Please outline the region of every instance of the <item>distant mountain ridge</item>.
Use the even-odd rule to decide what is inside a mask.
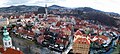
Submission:
[[[75,13],[75,16],[79,15],[81,19],[81,18],[86,20],[95,20],[95,21],[99,21],[100,23],[104,25],[108,25],[108,26],[114,26],[120,29],[120,14],[117,13],[114,13],[114,12],[105,12],[100,10],[97,10],[89,7],[78,7],[78,8],[72,8],[72,12]],[[62,7],[61,6],[56,6],[55,4],[54,6],[50,6],[55,8],[56,7],[57,9],[61,9],[62,8],[66,10],[67,9],[70,10],[70,8]],[[69,15],[69,14],[65,14],[65,15]],[[50,8],[50,7],[49,7]],[[71,12],[70,12],[71,13]],[[71,14],[70,14],[71,15]],[[115,17],[116,17],[116,18]],[[120,30],[119,31],[120,31]]]
[[[99,10],[98,10],[88,7],[81,7],[77,8],[74,9],[87,12],[103,12]]]
[[[48,8],[53,9],[65,8],[67,7],[64,7],[56,5],[51,5],[53,6],[49,6]]]
[[[38,7],[39,8],[43,6],[32,6],[22,5],[18,5],[20,6],[16,6],[4,7],[0,8],[0,13],[9,12],[7,13],[14,12],[23,12],[34,11],[38,11]],[[98,10],[88,7],[79,7],[77,8],[73,8],[73,9],[87,12],[94,12],[92,11],[97,12],[104,12],[102,11]],[[59,8],[69,9],[69,8],[56,5],[53,5],[48,7],[50,9],[61,9]],[[105,12],[105,13],[109,14],[113,15],[111,14],[116,15],[120,15],[117,13],[109,12]]]
[[[104,11],[94,9],[89,7],[85,7],[71,8],[64,7],[56,5],[51,5],[53,6],[49,6],[48,9],[50,11],[56,12],[56,15],[58,13],[62,13],[62,15],[68,15],[81,16],[79,17],[87,20],[95,20],[101,22],[103,24],[113,26],[120,28],[120,14],[112,12],[102,12]],[[37,12],[40,8],[41,10],[39,10],[44,12],[46,10],[43,10],[45,8],[41,6],[32,6],[20,5],[18,6],[13,6],[0,8],[0,14],[7,13],[18,13],[18,14],[22,12],[32,12],[36,11]]]
[[[0,13],[9,13],[22,12],[35,11],[39,10],[37,9],[41,7],[39,6],[31,6],[21,5],[19,6],[13,6],[0,8]]]

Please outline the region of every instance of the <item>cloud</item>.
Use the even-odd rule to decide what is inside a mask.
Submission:
[[[0,0],[0,7],[6,7],[7,5],[5,4],[9,1],[7,0]]]
[[[1,1],[3,2],[0,2],[0,5],[6,6],[10,6],[23,5],[33,5],[44,6],[45,4],[49,4],[47,5],[49,6],[53,4],[56,4],[61,1],[66,1],[64,0],[0,0]],[[4,4],[3,5],[3,3],[4,3]]]
[[[59,2],[64,1],[66,0],[30,0],[27,4],[33,5],[44,6],[45,4],[49,4],[47,5],[50,6],[54,4],[57,4]]]
[[[104,11],[111,12],[115,12],[120,13],[119,10],[120,10],[119,6],[120,4],[120,0],[103,0],[105,1],[99,0],[0,0],[0,7],[5,7],[13,5],[31,5],[44,6],[45,4],[49,4],[47,5],[50,6],[54,4],[67,7],[90,7]]]
[[[54,3],[58,0],[32,0],[27,3],[38,3],[36,4],[43,3]]]
[[[48,6],[55,4],[58,4],[59,2],[63,2],[67,0],[0,0],[1,1],[3,2],[0,2],[0,7],[4,6],[2,7],[6,6],[10,6],[23,5],[31,5],[44,6],[46,4],[48,4]]]
[[[8,5],[15,5],[24,4],[28,2],[30,0],[7,0],[9,1],[5,4]]]
[[[120,4],[120,0],[103,0],[105,1],[99,0],[66,0],[66,1],[58,3],[58,5],[69,7],[92,7],[92,8],[104,11],[109,12],[113,12],[120,13],[120,11],[118,10],[120,10],[119,6]]]

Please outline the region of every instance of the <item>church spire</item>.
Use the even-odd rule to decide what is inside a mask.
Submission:
[[[9,31],[8,33],[7,28],[8,27],[4,26],[3,33],[3,40],[4,50],[6,50],[8,48],[12,47],[12,41],[10,36],[9,35]]]
[[[45,4],[45,18],[47,18],[48,12],[47,8],[47,4]]]
[[[8,37],[9,33],[8,31],[7,33],[7,27],[5,25],[3,31],[4,32],[3,35],[4,37]]]

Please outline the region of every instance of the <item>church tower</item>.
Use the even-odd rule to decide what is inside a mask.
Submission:
[[[4,50],[5,52],[7,48],[11,48],[12,46],[12,41],[10,36],[9,35],[9,31],[8,33],[7,28],[8,27],[4,26],[3,33],[3,40]]]
[[[47,18],[48,12],[47,7],[47,3],[45,6],[45,18]]]

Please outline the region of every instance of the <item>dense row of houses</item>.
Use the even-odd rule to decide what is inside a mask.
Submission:
[[[69,47],[70,46],[68,45],[73,45],[71,46],[70,47],[72,47],[73,53],[85,54],[89,54],[91,45],[91,43],[95,42],[96,43],[100,46],[107,47],[109,46],[113,39],[117,39],[116,44],[120,42],[120,40],[116,38],[120,37],[118,36],[120,33],[115,29],[117,28],[110,28],[107,26],[98,24],[98,25],[90,23],[89,20],[82,20],[73,16],[65,16],[61,18],[60,16],[51,14],[47,14],[47,11],[46,14],[42,15],[44,14],[28,14],[17,16],[11,16],[8,21],[8,19],[7,18],[6,22],[8,26],[12,26],[11,29],[13,33],[18,34],[19,34],[20,37],[33,41],[34,40],[36,40],[38,44],[44,46],[42,47],[47,47],[49,49],[56,51],[62,52],[66,51]],[[3,21],[2,19],[5,19],[3,18],[0,19]],[[14,24],[15,26],[12,25]],[[71,41],[72,39],[72,43]]]
[[[93,24],[88,22],[89,21],[81,20],[80,19],[70,16],[72,17],[66,17],[66,16],[62,18],[61,18],[58,16],[50,15],[46,18],[47,19],[43,18],[41,18],[45,16],[40,15],[41,14],[35,15],[33,13],[33,17],[32,15],[24,15],[19,16],[18,20],[19,20],[21,21],[17,21],[17,20],[11,23],[15,23],[15,25],[20,25],[18,26],[13,27],[13,32],[17,33],[15,34],[20,34],[20,36],[26,39],[34,40],[37,39],[38,43],[43,44],[45,44],[45,41],[50,41],[50,39],[52,39],[51,41],[56,41],[53,44],[48,42],[50,44],[46,47],[52,47],[50,48],[54,47],[54,48],[59,46],[63,44],[63,46],[67,46],[69,42],[69,37],[74,37],[73,40],[74,38],[73,45],[73,52],[75,53],[79,53],[88,54],[90,46],[91,41],[92,42],[96,42],[100,45],[103,45],[104,47],[108,46],[112,39],[112,38],[117,37],[117,35],[120,33],[115,30],[116,29],[111,29],[106,26],[98,25]],[[59,47],[58,51],[59,50],[63,48],[64,47]],[[17,19],[13,17],[13,18],[10,19]],[[37,33],[37,38],[35,38],[36,36]],[[56,35],[55,36],[55,37],[52,36]],[[28,28],[30,29],[25,29]],[[42,16],[40,17],[38,16]],[[37,20],[38,18],[38,22]],[[58,45],[56,44],[60,44]],[[30,25],[32,26],[29,26]],[[54,44],[56,45],[53,45]],[[54,46],[51,46],[52,45]]]
[[[0,45],[0,54],[23,54],[23,52],[17,47],[13,46],[12,42],[12,38],[9,36],[9,32],[7,31],[7,27],[4,27],[3,31],[3,35],[2,42],[3,40],[3,45],[4,46]]]

